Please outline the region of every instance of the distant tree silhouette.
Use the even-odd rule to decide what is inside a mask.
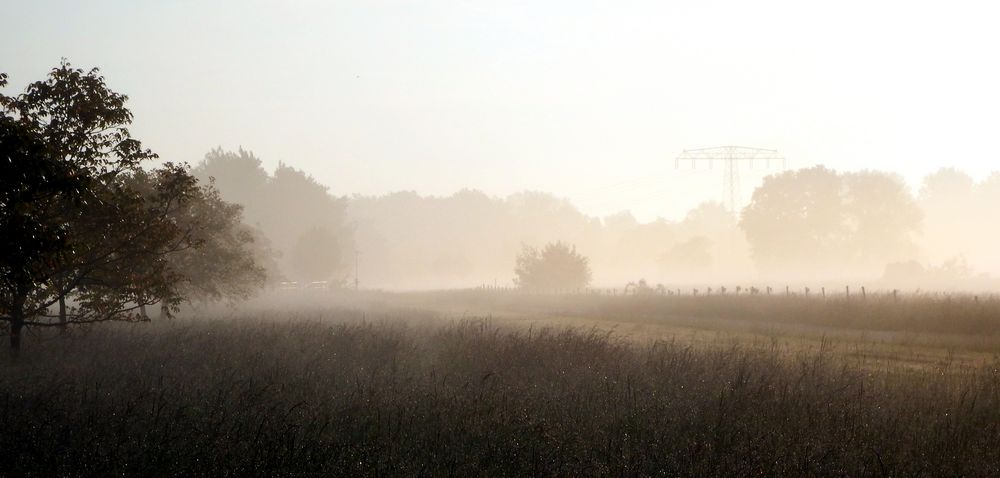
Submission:
[[[740,225],[745,233],[759,268],[767,272],[845,274],[857,270],[857,266],[869,266],[879,272],[886,263],[907,259],[915,254],[913,237],[920,229],[921,213],[900,178],[883,173],[867,171],[843,175],[819,166],[768,177],[754,193],[750,205],[743,210]]]
[[[743,210],[740,224],[751,246],[753,255],[759,267],[773,271],[791,267],[826,268],[838,263],[843,258],[838,257],[840,242],[848,233],[842,207],[841,184],[835,172],[821,166],[813,168],[787,172],[765,178],[763,184],[754,191],[750,204]]]
[[[984,181],[983,179],[978,188],[978,192],[984,195],[984,201],[987,201],[991,204],[996,204],[1000,203],[1000,172],[993,171]]]
[[[525,245],[517,258],[515,267],[516,283],[522,289],[540,291],[571,290],[585,287],[589,285],[591,280],[591,273],[587,258],[577,253],[575,246],[571,246],[561,242],[546,244],[541,250]]]
[[[659,257],[658,263],[662,272],[680,279],[709,271],[714,263],[710,250],[713,242],[705,236],[698,236],[675,245]]]
[[[249,224],[257,224],[263,222],[261,215],[269,196],[268,192],[270,177],[263,167],[261,161],[250,151],[240,148],[234,152],[224,150],[220,147],[211,150],[204,157],[191,171],[203,185],[211,180],[225,201],[243,205],[245,218]]]
[[[979,263],[997,257],[994,242],[986,240],[983,233],[993,228],[986,225],[992,222],[982,218],[995,214],[995,203],[984,202],[978,191],[974,179],[967,174],[952,168],[943,168],[925,177],[920,189],[918,199],[925,216],[926,227],[922,243],[926,252],[925,259],[931,262],[940,262],[956,255],[975,257],[980,251]]]
[[[875,271],[888,262],[903,260],[917,256],[916,236],[921,230],[924,214],[910,193],[903,179],[896,175],[870,171],[841,174],[844,189],[843,206],[849,232],[844,245],[849,264],[870,264],[876,266]]]
[[[273,274],[273,252],[269,250],[266,239],[262,237],[258,230],[242,223],[242,205],[227,202],[222,199],[218,190],[210,182],[200,186],[186,202],[171,215],[179,226],[190,232],[190,237],[196,246],[182,250],[168,256],[170,267],[183,277],[180,292],[186,300],[207,301],[225,299],[231,300],[246,299],[258,292],[268,278],[268,273]]]
[[[334,273],[343,265],[340,245],[337,237],[322,227],[314,227],[301,235],[292,250],[292,261],[294,277],[307,282],[329,280]]]
[[[920,201],[925,204],[944,203],[957,203],[970,200],[975,191],[975,182],[971,176],[954,168],[943,168],[924,178],[919,194]]]
[[[243,205],[247,222],[256,226],[273,247],[279,271],[270,274],[301,278],[302,267],[298,262],[295,250],[303,236],[318,228],[335,239],[327,242],[322,254],[334,254],[339,258],[353,247],[353,231],[345,221],[346,200],[331,195],[326,187],[304,172],[281,163],[272,175],[263,168],[262,163],[252,152],[240,148],[236,153],[217,148],[209,152],[192,172],[204,182],[213,177],[223,199]],[[336,268],[345,265],[336,260]],[[332,271],[323,278],[329,278]],[[318,265],[308,267],[326,267]]]
[[[370,281],[389,287],[459,287],[472,283],[487,283],[510,274],[510,258],[521,252],[521,244],[543,244],[565,237],[573,237],[577,248],[587,250],[590,268],[601,271],[604,279],[624,282],[633,277],[661,278],[668,274],[675,280],[695,281],[704,280],[722,271],[751,272],[753,267],[746,240],[735,219],[718,203],[701,204],[681,222],[659,219],[649,222],[640,222],[627,212],[600,218],[584,215],[565,200],[549,194],[528,191],[504,197],[492,197],[476,190],[462,190],[450,196],[423,196],[407,190],[376,197],[356,195],[349,200],[347,214],[350,223],[356,225],[354,238],[364,254],[362,262]],[[679,245],[689,242],[698,237],[708,238],[701,255],[688,262],[675,255],[669,267],[661,267],[659,260]],[[690,268],[676,264],[698,264]]]
[[[692,234],[696,236],[703,236],[709,238],[715,238],[737,228],[737,222],[732,213],[727,210],[725,205],[720,202],[704,202],[688,212],[683,222],[684,227]]]

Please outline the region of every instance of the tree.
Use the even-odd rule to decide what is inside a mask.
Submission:
[[[253,152],[240,148],[235,152],[223,150],[221,147],[210,150],[191,172],[203,184],[211,182],[225,200],[242,205],[247,219],[250,224],[261,223],[263,210],[270,196],[268,192],[271,178],[263,167],[260,159],[255,156]]]
[[[40,133],[28,123],[9,115],[4,101],[0,116],[0,317],[9,324],[12,348],[19,348],[21,331],[27,313],[43,305],[48,297],[39,293],[38,288],[55,277],[51,265],[60,259],[69,242],[67,224],[59,219],[56,206],[61,203],[75,205],[83,201],[87,180],[74,166],[57,160],[46,154],[46,146]],[[0,87],[6,86],[6,76],[0,73]],[[0,96],[0,102],[7,98]]]
[[[894,262],[914,257],[917,252],[915,237],[922,223],[923,214],[901,177],[873,171],[863,171],[840,175],[844,185],[843,207],[850,231],[846,248],[849,264],[870,264],[881,266],[888,262]]]
[[[984,254],[974,262],[981,264],[989,261],[996,256],[994,250],[995,244],[982,244],[980,233],[983,229],[983,225],[992,222],[982,219],[992,214],[992,204],[982,202],[979,197],[974,179],[964,172],[951,168],[943,168],[925,177],[919,191],[919,204],[923,211],[926,230],[921,242],[924,250],[924,259],[931,262],[939,262],[955,255],[961,255],[973,258],[980,255],[976,250],[982,250]],[[988,204],[986,211],[980,210],[980,204]]]
[[[712,241],[705,236],[697,236],[685,241],[674,245],[671,249],[660,256],[658,261],[662,272],[670,274],[677,278],[688,278],[695,277],[700,278],[710,271],[713,264],[713,259],[711,253]]]
[[[268,271],[264,265],[273,262],[272,255],[259,231],[242,223],[242,205],[224,202],[214,184],[210,182],[199,187],[192,198],[172,214],[175,222],[184,229],[191,231],[191,237],[196,246],[168,255],[170,268],[183,279],[177,289],[186,300],[246,299],[257,292],[268,278]]]
[[[274,277],[281,275],[293,276],[300,272],[300,266],[295,263],[295,249],[303,235],[315,228],[321,228],[334,237],[326,246],[341,248],[335,252],[339,258],[351,247],[351,229],[344,223],[346,200],[331,195],[327,188],[305,173],[281,163],[271,176],[263,167],[262,162],[251,152],[241,148],[236,152],[229,152],[218,148],[209,152],[192,172],[203,182],[214,181],[223,199],[243,205],[247,219],[274,246],[274,253],[266,259],[273,264],[280,260],[280,272],[275,268],[270,275]]]
[[[820,167],[788,172],[766,178],[742,213],[740,224],[751,246],[753,256],[759,267],[769,272],[788,274],[846,272],[848,267],[869,267],[874,271],[881,270],[886,263],[908,259],[915,253],[913,237],[919,230],[921,222],[920,210],[900,178],[880,172],[866,171],[844,174]]]
[[[515,272],[516,276],[515,283],[520,287],[528,290],[543,291],[568,290],[583,288],[589,285],[591,280],[591,271],[588,263],[588,259],[577,252],[575,247],[559,242],[546,244],[541,250],[525,245],[516,260]]]
[[[171,262],[173,255],[199,247],[205,241],[203,221],[189,220],[195,203],[206,198],[186,166],[167,163],[150,172],[142,166],[158,157],[132,138],[127,128],[133,117],[125,105],[127,97],[109,90],[96,68],[85,72],[64,61],[43,80],[31,83],[20,96],[0,96],[0,149],[1,167],[0,225],[3,229],[4,251],[0,259],[0,319],[9,324],[11,349],[18,351],[22,329],[27,326],[45,327],[119,320],[145,320],[138,311],[159,301],[174,309],[184,298],[182,271]],[[58,303],[58,314],[49,310]]]
[[[335,236],[321,226],[311,229],[300,236],[292,251],[292,260],[297,276],[306,282],[328,280],[341,265],[340,247]]]
[[[188,245],[184,232],[165,216],[185,200],[195,183],[183,168],[168,164],[154,174],[146,195],[129,186],[131,178],[145,174],[140,165],[157,157],[131,137],[126,127],[133,117],[125,105],[127,98],[108,89],[96,69],[86,72],[73,68],[65,61],[44,80],[29,84],[24,93],[13,97],[0,95],[1,115],[5,133],[2,148],[8,174],[3,174],[5,196],[2,206],[4,234],[13,254],[3,256],[0,314],[10,325],[11,347],[18,350],[23,327],[133,319],[131,312],[171,287],[173,278],[163,260],[163,254]],[[73,313],[66,310],[66,299],[72,295],[79,305]],[[48,308],[59,303],[59,315],[51,315]]]
[[[919,194],[920,201],[930,206],[940,206],[944,207],[965,206],[972,198],[975,188],[975,182],[971,176],[953,168],[943,168],[924,178]]]
[[[840,263],[840,244],[848,233],[842,207],[841,182],[835,172],[820,166],[813,168],[787,172],[765,178],[763,184],[754,191],[750,204],[743,210],[740,224],[751,246],[752,253],[759,267],[775,272],[789,272],[789,268],[822,269]]]

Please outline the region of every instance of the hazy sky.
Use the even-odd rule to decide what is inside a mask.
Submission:
[[[721,171],[675,171],[673,159],[682,149],[733,144],[779,149],[795,168],[820,163],[838,169],[872,168],[899,171],[914,185],[921,176],[944,165],[958,167],[978,176],[1000,166],[995,137],[1000,133],[1000,29],[995,27],[1000,9],[995,2],[757,1],[400,1],[88,1],[2,0],[3,40],[0,44],[0,70],[10,74],[12,90],[41,77],[64,56],[79,67],[99,66],[114,89],[129,94],[136,121],[132,132],[167,160],[196,162],[213,146],[252,148],[272,168],[279,160],[308,171],[338,194],[371,194],[403,189],[446,195],[466,186],[500,196],[523,189],[547,190],[570,198],[585,212],[600,215],[631,208],[639,218],[678,217],[700,201],[721,197]],[[746,173],[743,189],[747,197],[757,176]]]

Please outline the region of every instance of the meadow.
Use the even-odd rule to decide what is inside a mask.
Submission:
[[[732,304],[708,304],[699,341],[688,340],[687,330],[700,316],[669,322],[685,303],[543,296],[514,298],[467,293],[404,295],[377,294],[299,310],[258,308],[231,312],[207,311],[170,321],[77,329],[66,334],[33,334],[18,361],[0,364],[0,446],[4,476],[677,476],[789,475],[918,476],[995,476],[1000,473],[1000,360],[987,349],[990,342],[976,342],[976,360],[947,359],[968,352],[950,338],[965,330],[962,324],[920,347],[939,348],[942,354],[918,367],[883,351],[883,347],[907,347],[876,335],[832,336],[781,328],[786,316],[777,313],[768,335],[710,319]],[[882,321],[921,330],[950,330],[913,315],[929,306],[899,304],[903,311]],[[641,337],[598,325],[628,315],[648,329],[661,321],[665,331]],[[997,316],[975,312],[982,300],[967,299],[946,319],[971,324]],[[759,306],[807,310],[821,305],[776,301]],[[746,320],[760,325],[767,315],[744,306]],[[800,324],[830,326],[826,317],[801,317]]]

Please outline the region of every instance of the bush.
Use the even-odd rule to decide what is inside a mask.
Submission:
[[[541,250],[525,245],[517,258],[515,270],[516,277],[515,282],[519,287],[530,290],[541,291],[570,290],[580,289],[589,286],[591,279],[591,273],[587,258],[578,253],[575,247],[559,242],[546,244]]]

